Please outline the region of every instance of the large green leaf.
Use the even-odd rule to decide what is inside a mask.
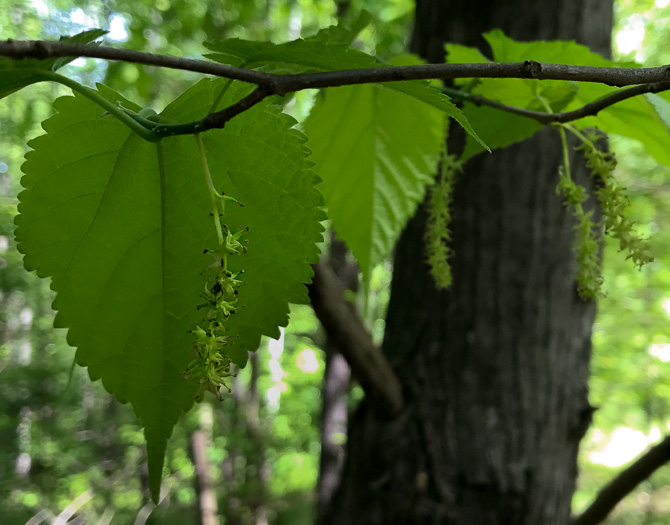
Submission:
[[[55,71],[73,60],[73,57],[62,57],[39,60],[33,59],[16,60],[0,56],[0,98],[3,98],[31,84],[49,79],[47,73]],[[88,44],[107,33],[103,30],[96,29],[86,31],[70,37],[61,37],[59,41],[82,44]]]
[[[622,89],[601,84],[523,79],[482,79],[473,89],[473,93],[517,107],[545,111],[547,103],[553,112],[573,110],[602,97]],[[670,164],[670,135],[667,127],[648,98],[636,97],[606,108],[595,117],[588,117],[573,123],[578,127],[596,126],[606,132],[630,137],[640,141],[659,162]],[[483,35],[491,47],[495,62],[521,62],[527,60],[566,64],[607,67],[637,67],[635,63],[618,63],[608,60],[573,41],[551,41],[517,42],[507,37],[498,29]],[[464,108],[464,114],[480,133],[487,145],[493,148],[508,146],[512,141],[522,140],[532,135],[540,128],[535,122],[500,112],[494,119],[495,126],[485,131],[481,126],[482,114],[493,115],[493,112],[467,104]],[[449,62],[482,61],[481,53],[473,49],[449,44],[447,50]],[[469,138],[464,157],[467,158],[483,150],[477,142]]]
[[[28,269],[51,278],[56,293],[57,325],[68,328],[68,342],[77,348],[77,361],[122,402],[130,401],[145,427],[152,495],[157,498],[166,443],[178,418],[191,406],[197,386],[193,380],[183,381],[183,373],[194,356],[192,331],[205,314],[197,309],[205,284],[204,269],[212,263],[212,256],[202,252],[217,245],[207,188],[194,136],[165,138],[159,145],[145,142],[89,100],[77,95],[56,100],[57,113],[43,124],[46,134],[32,141],[26,159],[16,235]],[[230,270],[244,270],[239,296],[240,309],[228,319],[231,358],[242,366],[249,351],[256,350],[261,334],[278,337],[278,326],[288,323],[288,302],[307,302],[306,283],[313,276],[309,264],[318,258],[315,242],[321,240],[322,200],[314,186],[318,181],[306,158],[305,138],[291,126],[296,122],[266,102],[237,117],[223,129],[202,136],[215,187],[245,204],[243,208],[229,203],[222,221],[234,231],[247,227],[248,253],[229,257]],[[205,116],[224,82],[202,80],[163,111],[166,117],[182,122]],[[224,105],[240,98],[249,88],[233,85],[222,99]],[[107,88],[100,93],[115,102],[122,100]]]
[[[215,61],[241,67],[275,73],[290,74],[312,73],[329,71],[378,67],[383,65],[373,57],[345,45],[328,43],[317,39],[297,40],[278,45],[267,42],[255,42],[236,39],[205,43],[206,47],[215,52],[205,56]],[[412,81],[372,84],[373,89],[383,89],[399,92],[437,108],[456,120],[483,149],[487,149],[486,145],[481,141],[464,115],[450,100],[446,95],[426,81]]]
[[[333,226],[340,238],[345,240],[367,278],[372,267],[389,254],[400,232],[415,210],[436,170],[439,153],[444,141],[445,122],[442,113],[430,106],[396,92],[376,89],[369,84],[328,90],[324,101],[318,104],[305,122],[305,129],[318,171],[323,180],[321,187]]]

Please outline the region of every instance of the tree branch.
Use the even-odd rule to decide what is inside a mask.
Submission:
[[[181,124],[159,124],[150,126],[151,132],[162,138],[162,137],[200,133],[212,129],[219,129],[224,127],[226,123],[236,116],[246,111],[272,94],[266,87],[259,86],[248,95],[241,99],[237,102],[219,111],[210,114],[200,120]]]
[[[520,116],[536,120],[542,124],[565,123],[589,116],[595,116],[600,111],[621,101],[646,93],[658,93],[663,91],[670,90],[670,82],[657,82],[659,83],[641,84],[606,95],[577,109],[565,112],[551,113],[529,110],[508,105],[481,96],[450,88],[442,88],[447,95],[469,101],[477,105],[482,105]]]
[[[351,305],[343,297],[344,289],[334,272],[327,264],[323,262],[313,265],[315,275],[309,289],[312,306],[319,320],[351,367],[354,377],[358,380],[368,396],[381,402],[384,409],[390,416],[397,416],[405,406],[400,383],[380,349],[376,346]]]
[[[630,493],[638,485],[649,477],[659,468],[670,460],[670,435],[661,442],[648,450],[645,454],[638,458],[634,463],[624,470],[602,489],[589,507],[581,514],[572,520],[571,525],[594,525],[602,522],[620,501]]]
[[[76,44],[64,42],[46,41],[20,41],[10,40],[0,41],[0,55],[18,60],[26,58],[43,59],[62,57],[84,57],[126,62],[194,72],[239,80],[259,85],[272,85],[277,75],[230,66],[210,61],[175,57],[131,50],[85,44]]]
[[[527,78],[541,80],[560,80],[599,83],[615,86],[619,86],[670,81],[670,65],[651,68],[627,68],[584,66],[544,63],[530,60],[518,63],[427,64],[404,66],[387,66],[359,69],[288,75],[260,72],[207,61],[173,57],[111,47],[46,41],[23,41],[7,40],[0,42],[0,56],[17,59],[30,58],[43,59],[61,57],[83,57],[122,61],[196,72],[245,81],[270,88],[273,94],[283,95],[290,92],[308,89],[360,84],[413,80],[471,78]]]
[[[651,68],[629,68],[578,66],[527,61],[520,63],[427,64],[407,66],[391,66],[291,75],[266,73],[203,60],[173,57],[124,49],[63,42],[0,40],[0,55],[18,60],[28,58],[43,59],[59,57],[83,57],[114,60],[201,73],[257,84],[258,88],[249,95],[236,103],[199,121],[183,124],[153,126],[151,130],[157,137],[196,133],[223,127],[231,119],[271,95],[283,95],[300,90],[361,84],[412,80],[474,78],[528,78],[540,80],[559,80],[602,83],[613,86],[640,85],[608,95],[573,111],[553,114],[509,106],[483,97],[456,90],[444,89],[452,96],[535,120],[542,124],[563,123],[596,114],[603,109],[628,98],[645,93],[656,93],[670,89],[670,66]]]

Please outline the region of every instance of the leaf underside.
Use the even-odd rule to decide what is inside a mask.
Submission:
[[[204,318],[197,308],[206,281],[201,272],[214,260],[203,251],[217,246],[208,192],[193,136],[166,138],[158,146],[144,141],[88,100],[77,94],[56,100],[56,114],[42,124],[47,133],[32,141],[24,164],[16,236],[27,269],[52,278],[52,288],[57,292],[55,325],[68,328],[68,342],[77,349],[76,360],[122,402],[130,402],[145,428],[152,495],[157,500],[167,440],[182,413],[190,408],[198,385],[182,376],[194,355],[192,330]],[[256,350],[262,333],[275,337],[288,320],[288,302],[308,302],[305,284],[313,276],[309,263],[317,261],[323,216],[321,196],[314,186],[319,180],[310,168],[304,136],[291,127],[296,123],[270,103],[261,104],[230,122],[225,129],[207,133],[202,137],[215,187],[243,203],[244,207],[228,203],[223,221],[233,232],[246,227],[247,254],[229,257],[232,271],[243,270],[238,312],[229,318],[230,356],[240,367],[245,365],[248,351]],[[225,82],[204,80],[190,89],[164,110],[164,116],[181,122],[204,117]],[[224,106],[238,99],[248,88],[234,84],[220,101]],[[122,98],[103,87],[99,92],[116,103]]]

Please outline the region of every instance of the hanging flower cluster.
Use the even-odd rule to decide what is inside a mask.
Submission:
[[[226,224],[221,224],[221,219],[224,215],[226,202],[231,201],[242,206],[237,200],[215,190],[209,170],[200,137],[196,135],[196,142],[200,151],[204,171],[211,202],[211,214],[217,232],[218,246],[214,249],[206,249],[204,253],[213,255],[214,261],[205,272],[207,276],[204,291],[201,296],[204,301],[196,307],[205,312],[203,320],[192,332],[196,338],[192,346],[197,356],[189,365],[184,374],[185,379],[194,379],[198,381],[199,387],[195,396],[196,400],[201,400],[205,392],[210,391],[221,401],[223,389],[230,391],[225,379],[231,376],[231,361],[226,352],[226,347],[232,344],[231,338],[226,335],[226,322],[229,317],[235,314],[238,308],[238,289],[244,284],[240,278],[241,272],[232,273],[228,268],[228,257],[246,253],[246,247],[240,239],[244,233],[248,232],[248,228],[232,233]]]

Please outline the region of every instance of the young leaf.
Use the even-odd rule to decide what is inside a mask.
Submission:
[[[73,60],[73,57],[63,57],[40,60],[36,59],[28,59],[16,60],[4,57],[0,57],[0,99],[5,97],[17,91],[22,88],[37,82],[48,80],[44,73],[55,71]],[[86,31],[70,37],[61,37],[59,41],[82,44],[88,44],[107,33],[103,30],[96,29]]]
[[[323,28],[307,39],[311,41],[319,41],[331,44],[344,44],[349,46],[355,39],[373,20],[373,15],[364,9],[356,13],[353,9],[348,11],[344,18],[339,20],[338,24]]]
[[[661,95],[649,93],[644,96],[651,103],[659,117],[670,131],[670,102],[661,96]],[[665,95],[667,98],[667,93]]]
[[[426,185],[433,181],[440,150],[444,141],[445,125],[443,114],[433,107],[393,91],[375,89],[370,84],[328,90],[324,101],[315,108],[304,124],[318,172],[323,180],[321,187],[334,229],[347,244],[356,258],[365,276],[369,277],[372,268],[389,254],[397,237],[423,197]]]
[[[193,357],[194,330],[205,314],[197,308],[206,283],[202,273],[214,260],[203,250],[217,248],[217,237],[210,211],[210,199],[196,142],[192,136],[171,137],[157,144],[145,142],[84,97],[78,94],[56,100],[57,113],[43,124],[46,134],[29,143],[34,150],[26,155],[16,235],[26,268],[51,278],[56,293],[57,325],[68,328],[68,342],[77,348],[77,362],[121,401],[131,403],[145,428],[152,495],[157,499],[166,443],[178,418],[191,406],[198,385],[182,376]],[[315,243],[321,239],[322,199],[314,186],[318,181],[306,158],[305,138],[292,127],[295,122],[269,103],[262,103],[230,122],[225,128],[202,136],[215,189],[235,197],[245,207],[229,204],[221,220],[234,232],[246,227],[247,253],[230,257],[229,266],[235,272],[243,270],[238,312],[229,318],[230,357],[242,367],[249,351],[256,350],[261,334],[278,336],[277,326],[288,323],[288,302],[307,302],[306,283],[313,274],[309,265],[319,256]],[[204,80],[192,87],[162,113],[181,122],[203,117],[225,82]],[[249,90],[233,84],[221,102],[228,105]],[[122,100],[107,88],[100,92],[114,102]]]
[[[550,105],[553,111],[570,111],[621,89],[600,84],[586,82],[579,84],[555,80],[505,79],[482,79],[473,92],[509,105],[543,111],[542,99]],[[660,107],[653,98],[635,97],[601,110],[597,116],[583,118],[573,123],[577,128],[597,127],[606,132],[624,136],[639,140],[657,161],[670,165],[670,135],[668,126],[657,111]],[[571,41],[565,42],[560,41],[516,42],[499,30],[494,30],[484,35],[490,46],[495,62],[521,62],[528,60],[587,66],[614,67],[618,66],[637,67],[635,63],[619,63],[608,60],[584,46]],[[502,122],[506,120],[510,124],[519,118],[509,115],[497,117],[499,134],[482,132],[485,142],[494,148],[508,145],[511,138]],[[516,125],[515,140],[521,140],[530,136],[539,129],[537,125]],[[450,61],[458,60],[465,52],[459,47],[448,46],[448,50],[454,50],[454,57],[449,57]],[[482,150],[468,137],[467,152],[471,155]],[[471,106],[465,106],[464,113],[473,123],[478,121]]]
[[[554,112],[573,110],[620,89],[596,83],[586,83],[576,84],[572,82],[523,79],[481,79],[473,89],[473,93],[514,106],[543,111],[548,103]],[[624,101],[600,111],[596,117],[588,117],[573,123],[578,128],[597,127],[606,132],[630,137],[640,141],[659,162],[670,164],[670,133],[648,98],[638,97]],[[517,42],[509,38],[500,30],[495,30],[483,35],[490,45],[495,62],[521,62],[528,60],[556,63],[614,67],[618,66],[635,67],[632,63],[621,64],[606,59],[584,46],[571,41],[549,41]],[[480,123],[483,109],[466,103],[463,113],[480,132],[484,140],[490,147],[503,147],[532,135],[540,128],[528,118],[526,124],[513,115],[499,115],[495,120],[497,124],[494,129],[483,130]],[[481,61],[477,50],[447,44],[448,62],[471,61]],[[467,157],[483,150],[469,137],[466,149]],[[515,130],[510,135],[507,128]]]
[[[670,135],[667,127],[648,98],[639,96],[616,104],[601,111],[594,117],[588,117],[573,123],[579,128],[596,127],[608,133],[612,133],[639,140],[656,160],[665,164],[670,164]],[[640,67],[634,63],[619,63],[606,59],[584,46],[571,41],[565,42],[556,41],[544,42],[516,42],[505,36],[499,29],[484,35],[493,50],[495,60],[503,62],[515,62],[529,59],[557,63],[615,67],[617,66]],[[553,108],[557,110],[570,110],[575,109],[606,95],[621,89],[595,83],[581,83],[577,92],[571,102],[565,108]],[[541,86],[541,95],[554,86],[566,85],[570,83],[558,81],[542,81],[522,80],[537,89]]]

